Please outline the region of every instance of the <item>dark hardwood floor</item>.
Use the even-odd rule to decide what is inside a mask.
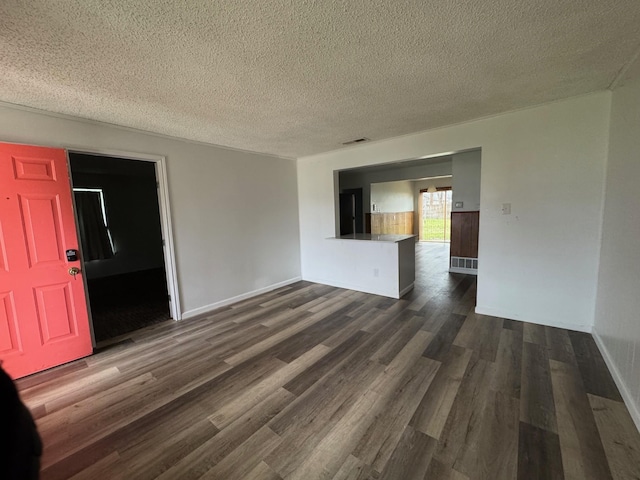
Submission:
[[[418,272],[416,289],[400,301],[304,282],[244,301],[202,318],[177,323],[170,320],[112,340],[91,357],[20,380],[19,389],[34,414],[45,445],[42,478],[137,479],[399,479],[640,479],[640,437],[590,335],[475,314],[475,277],[447,274],[448,249],[444,245],[422,244],[417,247]]]

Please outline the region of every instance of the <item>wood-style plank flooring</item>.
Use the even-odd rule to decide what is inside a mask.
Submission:
[[[448,249],[444,245],[422,244],[417,247],[417,287],[403,299],[397,300],[303,282],[218,310],[208,317],[180,322],[165,322],[115,340],[88,358],[19,380],[19,390],[34,414],[45,445],[42,479],[304,479],[634,479],[640,478],[640,437],[592,338],[586,334],[474,314],[476,277],[447,274]]]

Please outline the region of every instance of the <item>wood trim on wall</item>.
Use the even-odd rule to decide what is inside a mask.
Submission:
[[[414,211],[408,211],[406,212],[372,213],[371,216],[371,234],[413,234]]]
[[[468,212],[452,212],[451,217],[451,236],[450,255],[457,257],[478,258],[479,215],[479,211],[470,211]]]

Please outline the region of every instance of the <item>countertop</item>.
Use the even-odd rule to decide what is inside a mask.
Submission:
[[[386,242],[391,242],[396,243],[408,239],[416,237],[416,235],[385,234],[371,234],[358,233],[354,234],[345,235],[338,237],[332,237],[333,239],[346,240],[359,240],[363,241]]]

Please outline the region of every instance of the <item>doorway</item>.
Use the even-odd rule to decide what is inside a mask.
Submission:
[[[156,171],[156,166],[152,162],[90,154],[69,152],[69,159],[86,283],[95,341],[100,342],[171,318],[169,295]]]
[[[439,187],[437,188],[420,190],[419,205],[419,240],[429,242],[450,243],[451,239],[451,221],[452,191],[451,187]]]
[[[357,233],[364,233],[364,220],[363,191],[362,187],[354,189],[346,189],[341,192],[339,196],[340,216],[340,235],[347,235]]]

